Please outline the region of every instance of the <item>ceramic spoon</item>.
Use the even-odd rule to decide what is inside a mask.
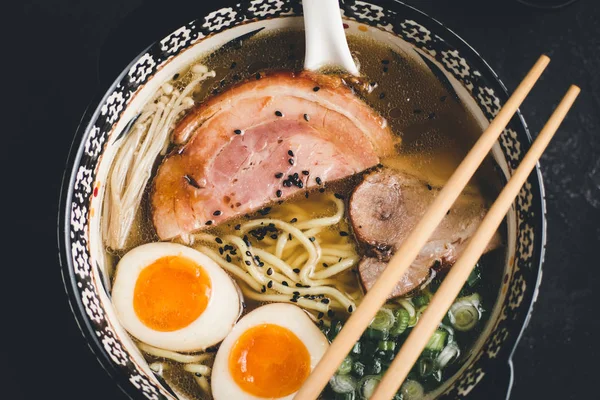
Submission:
[[[359,74],[358,69],[351,55],[347,42],[342,22],[341,13],[339,7],[338,0],[303,0],[306,49],[304,67],[307,70],[318,70],[323,67],[336,67],[341,68],[353,75],[358,76]]]

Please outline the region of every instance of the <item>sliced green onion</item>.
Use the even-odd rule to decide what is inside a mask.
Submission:
[[[353,361],[351,357],[347,355],[339,367],[337,371],[337,373],[341,375],[345,375],[351,372],[352,368]]]
[[[373,362],[370,366],[370,370],[369,372],[374,375],[380,374],[382,370],[382,363],[380,359],[379,358],[375,358],[374,357]]]
[[[396,343],[393,341],[387,340],[383,340],[378,342],[378,350],[385,351],[394,351],[396,346]]]
[[[423,293],[419,295],[412,298],[412,301],[415,307],[420,308],[429,304],[430,300],[429,296],[428,295]]]
[[[361,399],[367,400],[371,398],[381,379],[379,376],[370,375],[366,376],[360,380],[359,385],[360,395]]]
[[[430,356],[421,356],[417,362],[417,366],[419,373],[421,377],[426,378],[433,374],[436,370],[435,359]]]
[[[384,330],[388,330],[394,325],[395,319],[392,311],[388,308],[381,308],[377,313],[371,322],[369,326],[370,328],[382,331]]]
[[[454,328],[460,331],[468,331],[474,328],[481,317],[481,313],[479,308],[480,304],[480,296],[476,293],[472,295],[458,299],[451,307],[448,314],[450,322]]]
[[[340,375],[336,374],[330,379],[329,383],[332,390],[336,393],[348,393],[352,392],[356,389],[357,385],[356,379],[350,375]]]
[[[368,338],[373,339],[382,340],[386,340],[388,337],[388,331],[386,330],[380,330],[372,328],[367,328],[365,332]]]
[[[454,359],[459,357],[460,353],[460,350],[458,346],[455,342],[450,341],[439,354],[435,361],[436,368],[441,370],[441,369],[445,368],[448,363]]]
[[[421,400],[424,396],[424,389],[422,385],[418,382],[414,380],[406,380],[401,388],[402,398],[404,400]]]
[[[407,328],[410,320],[410,316],[407,310],[403,308],[399,308],[394,311],[394,315],[396,319],[395,323],[389,332],[390,336],[396,337],[401,335]]]
[[[342,394],[340,393],[335,393],[335,395],[334,400],[355,400],[356,398],[356,394],[354,391],[352,392]]]
[[[355,343],[351,351],[352,354],[356,355],[360,355],[361,353],[361,343],[360,341]]]
[[[411,319],[416,317],[416,312],[414,306],[410,300],[408,299],[399,299],[398,302],[401,306],[405,308],[408,312]]]
[[[475,265],[475,266],[471,272],[467,280],[467,284],[471,287],[474,287],[477,282],[481,279],[481,269],[479,263]]]
[[[365,373],[365,364],[359,361],[357,361],[353,363],[352,368],[352,374],[358,377],[363,377]]]
[[[425,348],[430,351],[437,352],[441,351],[444,347],[448,333],[444,330],[437,329],[431,337]]]

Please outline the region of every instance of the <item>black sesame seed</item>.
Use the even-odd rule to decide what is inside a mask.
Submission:
[[[429,184],[427,184],[427,188],[428,190],[432,190],[432,186]]]
[[[324,298],[320,301],[325,304],[329,304],[330,300],[328,298]]]
[[[321,318],[321,320],[319,320],[318,324],[319,328],[322,328],[324,326],[324,322]]]
[[[309,199],[307,198],[309,198],[309,193],[307,192],[305,192],[305,198]]]
[[[434,119],[436,116],[437,115],[433,112],[432,112],[428,115],[428,119]]]
[[[292,302],[297,303],[298,300],[294,297],[289,300]]]
[[[232,250],[230,252],[231,255],[237,255],[237,251],[236,250],[232,248]]]
[[[342,257],[341,256],[338,260],[338,262],[341,262],[342,261]]]
[[[173,78],[171,79],[176,80],[179,78],[180,74],[179,73],[175,73],[177,74],[174,74]]]
[[[383,71],[384,73],[388,72],[388,68],[386,65],[384,68],[383,66]]]
[[[226,260],[227,262],[231,262],[232,260],[230,256],[231,255],[226,255]]]
[[[291,157],[289,160],[288,158],[288,161],[290,165],[294,165],[294,161]]]
[[[298,273],[300,273],[300,269],[299,268],[295,268],[294,267],[293,272]]]
[[[282,281],[282,285],[287,286],[289,286],[287,282],[288,281]]]
[[[344,196],[340,194],[336,193],[335,192],[334,196],[339,199],[343,200],[344,198]]]
[[[279,172],[275,174],[275,178],[280,179],[282,177],[283,177],[284,174],[280,172]]]
[[[308,239],[312,242],[314,242],[316,240],[315,237],[311,237]]]
[[[266,287],[263,285],[261,289],[261,292],[264,293],[266,292]]]
[[[197,189],[201,189],[201,187],[196,180],[192,177],[188,175],[184,175],[184,179],[186,180],[188,184],[196,188]]]
[[[268,288],[272,288],[273,284],[273,281],[269,281],[267,285]]]
[[[293,294],[295,296],[299,296],[300,294],[300,292],[296,291],[294,291]]]
[[[451,211],[452,210],[448,210],[446,215],[449,215]]]
[[[224,250],[223,247],[219,247],[219,251],[220,255],[223,255],[224,254]]]
[[[385,98],[385,93],[383,92],[381,92],[379,96],[379,99],[381,99]]]
[[[251,265],[251,262],[246,260],[245,263],[248,267],[249,266]]]
[[[321,188],[319,190],[320,193],[324,193],[325,191],[325,189]]]
[[[278,111],[275,111],[275,115],[278,117],[282,117],[283,116],[282,112]]]
[[[223,213],[219,210],[216,211],[212,214],[215,216],[219,216]]]
[[[318,185],[321,185],[322,183],[322,179],[320,177],[316,177],[316,178],[315,180]]]
[[[273,239],[277,239],[278,237],[278,235],[276,234],[272,234],[270,237]]]
[[[309,171],[307,170],[303,170],[302,173],[303,175],[308,176],[309,175]]]
[[[342,231],[340,231],[340,236],[345,237],[349,235],[348,232]]]
[[[235,129],[237,130],[234,130],[234,133],[237,135],[241,135],[242,133],[243,132],[239,129]]]
[[[294,154],[292,150],[288,150],[288,155],[292,157],[294,157]]]
[[[257,81],[258,80],[261,79],[261,74],[260,73],[256,73],[255,77]]]
[[[290,240],[290,242],[293,238],[290,232],[288,235],[288,240]]]
[[[306,122],[307,120],[307,123],[310,119],[309,115],[308,114],[304,114],[304,118]]]
[[[273,269],[271,268],[270,267],[267,271],[267,275],[272,275],[273,273]]]
[[[277,190],[276,193],[276,195],[278,198],[282,196],[282,192],[281,190]]]
[[[241,228],[241,224],[236,224],[238,225],[235,225],[234,229],[236,230],[240,230]]]
[[[313,88],[314,93],[315,92],[318,92],[320,89],[321,88],[317,86]]]
[[[231,67],[230,65],[230,69],[234,69],[237,65],[237,64],[236,62],[232,62]]]
[[[218,238],[215,238],[216,243],[221,244],[223,243],[222,239],[217,237]]]
[[[302,181],[299,181],[296,186],[301,189],[302,189],[304,185]]]
[[[213,224],[213,221],[211,220],[209,220],[204,223],[209,226]]]
[[[304,286],[303,285],[299,283],[296,283],[295,286],[300,288]]]
[[[292,218],[290,221],[290,223],[294,223],[298,221],[297,218]]]
[[[348,308],[348,312],[351,313],[353,312],[353,307],[351,304]]]
[[[389,60],[387,59],[383,59],[381,62],[382,64],[387,65],[389,64]]]
[[[258,266],[261,267],[263,267],[265,265],[264,262],[259,262]]]
[[[319,318],[317,319],[322,319],[324,317],[324,313],[323,312],[319,312],[317,317]]]
[[[323,267],[327,268],[329,265],[326,263],[322,263]]]

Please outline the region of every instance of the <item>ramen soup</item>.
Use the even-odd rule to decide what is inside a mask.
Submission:
[[[394,254],[482,130],[458,98],[420,60],[368,39],[349,37],[350,46],[363,74],[357,79],[331,71],[311,73],[302,70],[303,32],[281,31],[274,34],[256,36],[215,50],[166,81],[127,130],[112,166],[103,205],[103,237],[112,267],[112,301],[120,321],[135,341],[151,367],[181,399],[292,398]],[[369,398],[446,274],[483,218],[488,201],[502,183],[489,160],[442,222],[322,393],[322,399]],[[432,396],[456,373],[469,355],[495,302],[505,256],[500,232],[492,242],[395,397],[410,400]]]

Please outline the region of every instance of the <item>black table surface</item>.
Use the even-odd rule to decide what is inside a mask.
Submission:
[[[3,304],[1,325],[3,357],[3,394],[14,392],[13,398],[118,399],[125,398],[91,354],[71,314],[61,280],[57,254],[56,224],[60,182],[71,141],[84,109],[98,89],[98,62],[102,45],[127,15],[144,4],[142,0],[99,1],[51,0],[26,0],[5,5],[2,66],[4,74],[3,116],[2,170],[7,181],[1,196],[9,223],[2,246],[5,274],[1,275]],[[547,191],[548,209],[548,243],[541,290],[535,311],[514,358],[516,376],[512,399],[566,399],[593,398],[600,355],[600,321],[594,289],[600,284],[600,263],[594,253],[600,246],[600,54],[600,1],[583,0],[558,11],[535,10],[521,5],[514,0],[489,1],[473,0],[406,0],[446,24],[481,53],[511,91],[542,51],[554,59],[539,85],[521,108],[534,136],[571,82],[581,86],[583,93],[541,162]],[[164,33],[194,17],[192,9],[178,8],[174,0],[162,3],[163,12],[134,27],[127,36],[130,43],[126,50],[102,51],[104,77],[112,79],[124,64],[157,37],[148,33],[149,25],[162,27]]]

